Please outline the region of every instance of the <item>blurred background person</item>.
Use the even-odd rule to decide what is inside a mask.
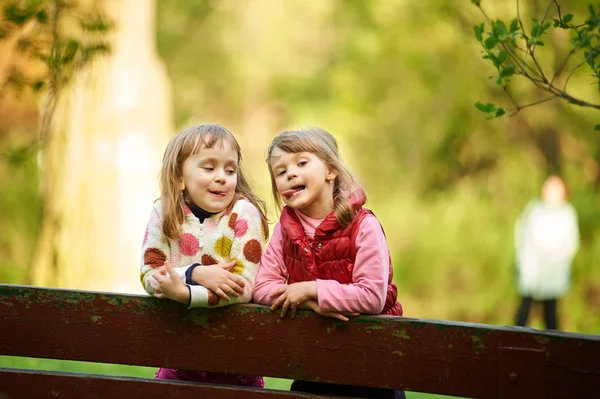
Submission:
[[[579,247],[579,235],[577,217],[574,207],[567,201],[568,197],[566,185],[560,177],[553,175],[546,179],[542,187],[541,200],[532,200],[518,218],[515,225],[515,242],[518,277],[518,289],[521,296],[521,303],[517,311],[515,325],[526,326],[533,301],[542,301],[544,309],[544,320],[547,329],[558,329],[557,301],[569,288],[572,261]]]

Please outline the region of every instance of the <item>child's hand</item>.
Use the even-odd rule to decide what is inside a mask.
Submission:
[[[156,282],[156,288],[151,280],[151,284],[155,292],[155,296],[159,298],[167,298],[186,304],[188,304],[190,300],[190,296],[189,289],[181,278],[176,272],[170,262],[166,261],[163,267],[161,267],[151,275]]]
[[[271,297],[278,297],[270,308],[274,310],[281,306],[282,308],[280,317],[282,318],[286,315],[288,308],[291,308],[291,318],[295,317],[298,306],[309,300],[317,298],[317,290],[315,281],[307,281],[305,282],[293,283],[278,289],[271,294]]]
[[[343,313],[339,312],[326,312],[321,310],[316,300],[308,300],[305,304],[316,313],[323,316],[337,319],[342,321],[346,321],[350,320],[345,316],[357,316],[360,314],[356,312]]]
[[[212,291],[220,297],[228,301],[231,299],[227,294],[237,297],[244,292],[245,281],[240,276],[228,271],[236,265],[236,259],[225,263],[221,263],[216,265],[202,266],[195,267],[192,273],[192,280]]]
[[[164,296],[160,290],[160,286],[158,282],[154,277],[154,274],[160,274],[164,276],[166,275],[166,269],[164,266],[160,266],[160,267],[156,269],[154,273],[149,277],[148,282],[154,292],[153,296],[159,298],[164,298]]]

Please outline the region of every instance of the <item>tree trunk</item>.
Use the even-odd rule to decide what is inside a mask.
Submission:
[[[105,0],[103,7],[116,26],[110,35],[111,53],[96,60],[64,88],[58,100],[42,159],[44,214],[31,274],[32,284],[68,288],[134,292],[142,292],[139,280],[139,260],[144,230],[152,203],[159,195],[157,178],[164,149],[172,131],[172,118],[170,85],[166,71],[155,50],[155,0]]]

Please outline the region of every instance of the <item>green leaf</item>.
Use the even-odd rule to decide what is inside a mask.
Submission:
[[[26,164],[30,159],[31,155],[30,146],[22,146],[24,147],[13,148],[9,148],[3,151],[3,154],[8,164],[12,167],[20,167]]]
[[[497,56],[491,52],[486,55],[488,56],[483,57],[491,60],[496,68],[500,68],[499,67],[501,64]]]
[[[25,9],[21,9],[18,2],[14,1],[14,2],[10,3],[4,7],[4,19],[18,26],[22,26],[29,18],[31,18],[32,14],[29,10]]]
[[[511,22],[510,27],[510,33],[513,33],[518,31],[519,29],[519,24],[517,19],[513,19]]]
[[[480,102],[478,102],[473,105],[480,111],[485,113],[489,112],[487,110],[487,106]]]
[[[501,20],[496,20],[493,25],[493,29],[495,36],[497,36],[500,41],[504,40],[508,34],[508,31],[506,27],[504,22]]]
[[[533,38],[537,37],[540,29],[539,21],[535,18],[532,18],[532,22],[531,37]]]
[[[475,6],[480,6],[480,4],[481,0],[471,0],[472,4],[477,5]]]
[[[500,76],[506,78],[504,77],[509,77],[513,75],[515,71],[515,66],[513,65],[508,65],[510,66],[503,67],[500,71]]]
[[[509,55],[508,51],[507,50],[503,50],[498,54],[497,58],[500,65],[504,63],[508,57]]]
[[[480,102],[478,102],[474,104],[477,109],[482,112],[487,113],[492,113],[496,111],[496,107],[492,104],[490,103],[484,104]]]
[[[497,109],[495,113],[495,117],[500,117],[504,115],[505,115],[506,111],[505,113],[505,110],[501,107]]]
[[[32,84],[32,88],[34,92],[37,92],[42,89],[45,83],[43,80],[38,80]]]
[[[484,45],[487,49],[491,49],[490,50],[494,48],[498,42],[498,40],[495,36],[491,36],[484,41]]]
[[[572,14],[565,14],[562,19],[562,23],[565,24],[569,23],[572,20],[573,16]]]
[[[600,124],[598,124],[594,126],[594,130],[596,131],[600,131]]]
[[[474,25],[474,33],[478,41],[480,42],[483,40],[482,37],[483,32],[484,28],[484,23],[482,23],[478,25]]]

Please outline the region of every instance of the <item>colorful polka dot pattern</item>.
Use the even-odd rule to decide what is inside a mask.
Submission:
[[[144,263],[152,268],[156,268],[164,265],[164,263],[167,259],[166,254],[162,250],[155,248],[148,248],[144,254]]]
[[[185,209],[186,217],[182,226],[183,231],[178,241],[165,238],[162,232],[162,210],[160,202],[156,202],[148,225],[144,233],[143,248],[143,261],[140,278],[147,291],[152,295],[152,290],[147,284],[148,277],[168,259],[177,267],[182,267],[194,263],[199,263],[204,266],[214,265],[235,260],[235,265],[230,271],[241,276],[252,284],[256,275],[265,244],[265,233],[260,220],[260,215],[256,207],[246,200],[236,202],[231,212],[222,214],[220,218],[207,218],[202,224],[190,213],[188,208]],[[209,289],[208,294],[208,306],[215,306],[227,304]]]
[[[230,270],[231,273],[237,274],[241,274],[244,270],[244,266],[243,262],[238,259],[235,259],[236,263],[234,267],[231,269]]]
[[[225,259],[228,259],[230,256],[232,245],[233,243],[231,239],[225,236],[223,236],[217,240],[214,246],[214,251],[220,256]]]
[[[198,238],[193,235],[189,233],[183,233],[180,238],[180,250],[183,255],[188,256],[192,256],[196,254],[200,249],[199,242]]]
[[[203,254],[201,258],[201,264],[204,266],[213,265],[218,264],[218,261],[214,258],[211,256],[207,254]]]
[[[218,305],[219,301],[219,297],[212,291],[209,290],[208,293],[208,304],[209,306],[213,306]]]
[[[250,239],[245,245],[243,251],[245,257],[251,262],[255,263],[259,263],[261,259],[262,253],[261,244],[255,239]]]

